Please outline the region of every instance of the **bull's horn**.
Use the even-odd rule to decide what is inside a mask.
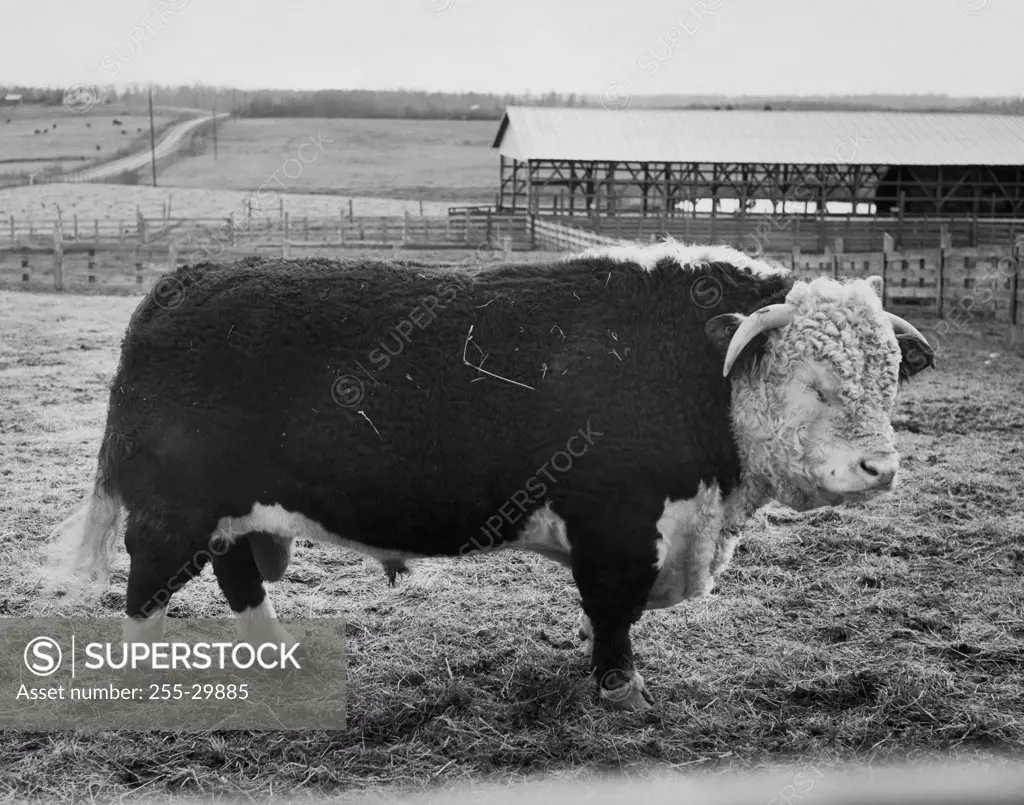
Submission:
[[[902,335],[909,335],[917,339],[930,348],[928,342],[920,332],[912,325],[903,319],[889,312],[886,312],[897,336]]]
[[[735,362],[746,346],[758,335],[769,330],[786,326],[793,320],[795,313],[795,308],[787,303],[779,303],[763,307],[744,319],[737,329],[729,343],[724,363],[723,376],[727,378]]]

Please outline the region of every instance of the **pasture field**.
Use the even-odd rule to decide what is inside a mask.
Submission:
[[[180,158],[160,172],[161,182],[169,186],[255,190],[275,172],[290,192],[322,193],[457,203],[493,203],[498,181],[498,155],[490,146],[498,130],[498,121],[432,121],[381,119],[330,119],[237,119],[218,126],[218,159],[214,161],[212,139],[206,136],[202,155]],[[296,158],[299,145],[322,136],[323,150],[314,162],[304,165],[297,179],[289,175],[298,171],[294,164],[282,169],[286,160]],[[301,156],[312,160],[313,151],[307,146]]]
[[[20,107],[0,107],[0,175],[10,173],[40,173],[49,168],[62,167],[66,170],[78,169],[99,160],[147,146],[149,142],[149,124],[148,111],[126,109],[124,105],[102,105],[81,113],[74,113],[62,106],[25,105]],[[153,116],[158,131],[177,117],[166,112]],[[123,125],[114,125],[113,120],[120,120]]]
[[[302,797],[362,790],[387,795],[472,781],[496,783],[547,773],[563,780],[616,770],[636,778],[669,770],[703,773],[792,762],[824,779],[845,763],[955,758],[1003,765],[1024,750],[1024,519],[1019,500],[1024,478],[1024,351],[1005,344],[1005,326],[987,332],[980,324],[935,335],[934,323],[906,314],[937,346],[939,369],[923,373],[906,389],[894,423],[903,457],[903,484],[891,497],[867,504],[805,513],[770,507],[751,523],[730,569],[708,599],[645,615],[633,632],[637,661],[658,704],[647,714],[613,713],[601,708],[575,635],[579,601],[568,570],[538,556],[510,554],[455,560],[423,560],[392,589],[377,563],[355,554],[300,541],[288,575],[270,591],[280,616],[344,616],[349,623],[349,728],[346,732],[0,733],[0,799],[64,801],[178,794],[241,798]],[[138,297],[79,296],[1,291],[0,296],[0,491],[0,616],[80,614],[64,600],[40,598],[38,576],[46,534],[89,489],[121,337]],[[177,616],[224,616],[228,611],[209,572],[172,600]],[[87,614],[116,617],[123,612],[126,562],[123,552],[115,577],[88,605]]]

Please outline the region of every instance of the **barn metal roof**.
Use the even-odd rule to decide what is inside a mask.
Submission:
[[[594,161],[815,164],[828,163],[889,165],[1024,165],[1024,116],[985,114],[835,111],[687,110],[639,109],[611,111],[600,108],[507,107],[493,145],[502,155],[519,159],[554,159]]]

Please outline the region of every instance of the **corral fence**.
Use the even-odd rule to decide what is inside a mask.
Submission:
[[[683,216],[667,218],[622,215],[610,216],[543,216],[538,219],[619,239],[646,240],[667,237],[689,242],[706,243],[724,243],[747,251],[757,247],[771,251],[789,251],[796,247],[806,252],[822,253],[836,238],[843,238],[849,251],[868,251],[878,248],[884,235],[890,235],[900,249],[927,248],[945,238],[951,246],[972,247],[992,243],[1013,242],[1017,235],[1024,235],[1024,220],[1005,218],[921,217],[899,216],[882,217],[846,214],[824,214],[820,215],[755,213],[713,214],[706,212],[690,212]]]
[[[894,237],[884,236],[882,250],[848,253],[842,238],[837,239],[820,254],[804,254],[798,247],[784,253],[755,251],[769,259],[787,266],[802,280],[824,275],[842,279],[881,275],[884,285],[884,305],[904,306],[931,313],[941,318],[966,315],[1016,326],[1020,324],[1024,301],[1024,292],[1019,281],[1021,264],[1024,259],[1024,239],[1023,235],[1003,245],[953,248],[947,241],[936,248],[898,250]],[[535,220],[534,229],[538,245],[551,250],[570,250],[621,245],[634,245],[639,241],[616,238],[547,221]]]
[[[288,258],[349,247],[393,249],[473,249],[485,245],[510,257],[512,250],[538,248],[554,251],[579,251],[587,248],[637,243],[633,238],[619,238],[521,213],[512,215],[479,208],[451,208],[448,216],[436,218],[414,216],[382,217],[293,218],[287,213],[264,220],[148,218],[139,213],[135,222],[79,221],[76,217],[43,225],[9,219],[6,244],[0,236],[0,259],[16,259],[15,271],[23,284],[52,274],[54,288],[65,288],[66,262],[90,284],[101,280],[104,266],[113,264],[139,284],[183,264],[208,259],[229,259],[266,252]],[[1024,252],[1024,236],[985,247],[953,247],[949,231],[940,227],[938,243],[929,248],[900,248],[893,237],[885,235],[881,250],[850,250],[842,238],[834,239],[821,253],[807,254],[797,245],[786,251],[752,249],[792,268],[802,279],[824,274],[839,278],[882,275],[887,306],[911,306],[944,318],[967,309],[970,315],[1018,326],[1021,315],[1020,263]]]
[[[117,220],[80,218],[78,214],[42,221],[11,216],[0,224],[0,250],[49,245],[57,228],[65,242],[90,242],[98,248],[107,243],[148,245],[174,242],[180,250],[219,246],[278,249],[287,254],[291,248],[352,246],[362,248],[397,246],[408,248],[475,248],[482,245],[498,247],[510,242],[513,249],[533,249],[532,219],[526,214],[481,214],[469,208],[452,208],[447,215],[421,215],[355,216],[351,199],[347,208],[342,204],[336,217],[298,216],[282,209],[271,215],[234,215],[216,218],[172,217],[166,205],[159,211],[147,215],[138,209],[134,218]]]

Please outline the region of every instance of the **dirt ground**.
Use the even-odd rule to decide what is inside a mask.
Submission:
[[[532,554],[423,562],[392,589],[375,561],[311,543],[299,545],[295,564],[271,592],[280,616],[342,615],[349,621],[349,728],[346,732],[0,733],[0,797],[64,801],[175,794],[245,797],[412,791],[464,782],[499,782],[546,773],[565,780],[614,769],[638,777],[672,769],[697,773],[794,761],[825,776],[840,763],[956,758],[1003,763],[1024,749],[1024,561],[1024,350],[1008,346],[1003,326],[935,334],[933,322],[911,317],[937,344],[939,369],[919,375],[904,393],[895,422],[904,465],[902,487],[887,500],[800,515],[773,508],[752,521],[732,566],[709,599],[645,615],[634,631],[634,646],[657,707],[643,715],[612,713],[599,707],[575,633],[579,599],[567,570]],[[121,336],[139,297],[0,291],[0,617],[68,613],[60,600],[40,598],[37,574],[47,533],[90,486]],[[226,616],[227,608],[209,574],[173,599],[178,616]],[[122,613],[126,560],[122,554],[120,570],[87,614],[117,617]]]

